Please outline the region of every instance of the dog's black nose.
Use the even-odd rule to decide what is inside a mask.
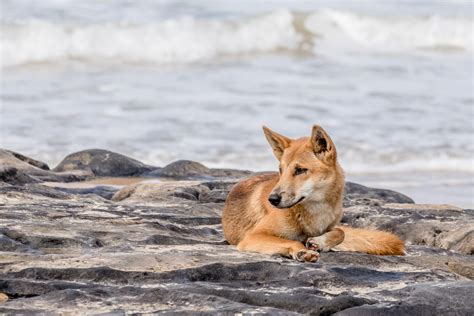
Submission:
[[[281,195],[273,193],[269,196],[269,198],[268,199],[270,203],[274,206],[278,206],[280,204],[281,200]]]

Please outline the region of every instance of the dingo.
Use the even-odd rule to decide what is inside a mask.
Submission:
[[[344,173],[338,162],[335,145],[326,132],[319,126],[315,125],[309,138],[290,139],[263,126],[265,135],[280,163],[279,174],[270,174],[251,177],[235,185],[229,194],[223,211],[222,222],[225,237],[230,244],[236,245],[239,251],[251,251],[272,254],[280,254],[300,261],[315,262],[319,259],[319,251],[327,251],[331,249],[346,251],[354,251],[382,255],[404,255],[404,243],[396,236],[388,232],[359,229],[342,226],[336,226],[342,218],[342,199],[344,187]]]

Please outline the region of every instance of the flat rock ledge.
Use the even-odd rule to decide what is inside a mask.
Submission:
[[[317,264],[299,263],[282,257],[239,252],[224,241],[220,220],[223,204],[230,189],[240,178],[248,176],[252,172],[227,169],[210,169],[200,163],[189,161],[178,161],[162,168],[150,166],[122,155],[104,150],[88,150],[69,155],[54,169],[39,161],[7,150],[0,151],[0,314],[90,314],[169,313],[204,314],[223,313],[346,315],[472,315],[474,310],[474,259],[474,211],[447,205],[419,205],[403,194],[388,190],[370,188],[354,183],[347,183],[344,200],[345,214],[342,223],[354,226],[387,230],[398,234],[408,244],[406,256],[376,256],[345,252],[323,253]]]

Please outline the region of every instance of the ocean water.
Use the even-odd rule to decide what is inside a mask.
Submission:
[[[88,148],[101,148],[117,151],[153,165],[164,165],[176,159],[198,160],[211,167],[230,167],[254,170],[276,170],[277,163],[261,131],[262,124],[291,137],[309,135],[312,124],[322,125],[333,138],[348,179],[369,185],[393,189],[405,193],[421,203],[446,203],[474,208],[474,118],[473,3],[469,1],[288,1],[144,1],[2,0],[0,20],[0,147],[11,149],[44,161],[53,166],[69,153]]]

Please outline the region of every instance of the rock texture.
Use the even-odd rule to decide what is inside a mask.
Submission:
[[[120,154],[100,149],[90,149],[71,154],[64,158],[59,165],[55,167],[54,171],[60,172],[76,170],[84,170],[89,171],[96,176],[137,176],[157,168],[146,165],[138,161]]]
[[[234,178],[250,175],[252,173],[248,171],[229,169],[214,169],[208,168],[202,164],[197,162],[186,160],[178,160],[162,168],[147,165],[141,162],[123,155],[109,151],[100,149],[89,149],[68,155],[53,170],[57,172],[64,172],[79,171],[93,174],[94,176],[105,177],[138,176],[154,178],[187,179],[191,179]],[[31,160],[31,158],[23,157]]]
[[[177,179],[192,179],[229,178],[238,178],[250,175],[251,171],[228,169],[212,169],[208,168],[202,164],[197,162],[186,160],[178,160],[162,168],[159,168],[149,173],[145,174],[145,176],[152,177],[159,177]]]
[[[0,163],[4,175],[0,179],[0,313],[88,314],[93,313],[228,313],[344,315],[437,315],[472,315],[474,308],[474,261],[473,257],[474,211],[443,205],[418,205],[406,196],[393,191],[374,189],[351,183],[346,184],[344,224],[383,229],[399,234],[408,244],[406,256],[379,256],[342,252],[323,253],[318,264],[305,264],[275,256],[238,252],[223,239],[220,218],[224,200],[233,184],[249,172],[230,171],[228,176],[196,163],[187,162],[154,169],[123,156],[108,155],[113,159],[103,159],[106,152],[99,152],[96,160],[71,160],[50,171],[47,166],[23,156],[1,150]],[[41,181],[61,180],[65,172],[79,172],[91,178],[100,173],[110,176],[122,176],[130,165],[130,175],[143,175],[155,172],[157,178],[124,186],[78,182],[76,187],[59,182],[46,184]],[[12,168],[18,170],[17,174],[4,173]],[[162,177],[178,179],[164,182]]]
[[[67,171],[65,172],[52,172],[47,164],[8,150],[0,149],[0,181],[16,184],[36,183],[44,181],[48,181],[67,182],[84,180],[91,177],[92,175],[88,170],[56,170],[59,171]]]

